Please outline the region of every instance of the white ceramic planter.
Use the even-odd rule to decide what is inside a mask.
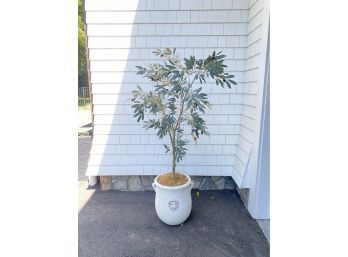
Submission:
[[[160,184],[157,180],[159,176],[156,177],[152,185],[156,193],[155,202],[156,212],[159,218],[165,223],[169,225],[177,225],[182,223],[189,217],[192,207],[191,191],[193,184],[189,176],[183,173],[180,173],[187,177],[188,181],[184,185],[178,186],[165,186]]]

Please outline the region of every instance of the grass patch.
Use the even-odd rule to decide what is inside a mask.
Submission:
[[[90,100],[89,98],[78,98],[78,109],[81,110],[89,110],[91,109],[91,105]]]

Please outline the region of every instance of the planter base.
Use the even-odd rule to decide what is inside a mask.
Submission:
[[[178,186],[165,186],[158,183],[158,177],[156,177],[154,182],[152,185],[156,193],[155,202],[156,212],[159,218],[165,223],[169,225],[178,225],[184,222],[189,216],[191,212],[192,206],[191,191],[193,184],[189,176],[181,173],[186,176],[188,180],[184,185]]]

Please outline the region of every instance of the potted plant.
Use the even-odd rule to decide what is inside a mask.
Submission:
[[[214,52],[205,59],[196,59],[193,55],[188,59],[181,60],[175,49],[156,49],[153,53],[164,60],[163,64],[158,63],[148,64],[147,67],[136,66],[137,70],[137,75],[141,75],[146,78],[155,83],[153,91],[144,91],[139,85],[136,90],[132,91],[133,97],[131,100],[133,102],[134,116],[138,122],[143,121],[146,114],[150,114],[154,117],[144,121],[144,129],[156,129],[158,138],[168,137],[170,141],[170,145],[164,144],[165,152],[171,154],[171,172],[164,173],[156,177],[153,186],[156,193],[155,205],[157,214],[162,221],[169,225],[176,225],[185,221],[188,217],[191,211],[192,206],[191,195],[192,183],[190,178],[186,173],[176,171],[176,165],[185,157],[187,150],[186,146],[189,141],[185,138],[183,125],[188,125],[191,130],[191,135],[194,141],[198,139],[200,135],[208,135],[206,123],[200,114],[204,114],[206,109],[211,107],[206,93],[202,92],[201,84],[206,83],[206,79],[210,77],[219,86],[231,88],[231,84],[237,85],[236,82],[231,79],[235,76],[226,73],[224,69],[228,66],[223,63],[226,56],[219,53]]]

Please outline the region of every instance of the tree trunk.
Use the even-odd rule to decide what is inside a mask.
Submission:
[[[172,166],[172,172],[173,178],[175,181],[175,165],[176,167],[175,160],[175,155],[173,155]]]
[[[176,164],[176,160],[175,156],[176,158],[175,143],[175,132],[173,133],[172,146],[172,173],[174,181],[175,179],[175,172]]]

